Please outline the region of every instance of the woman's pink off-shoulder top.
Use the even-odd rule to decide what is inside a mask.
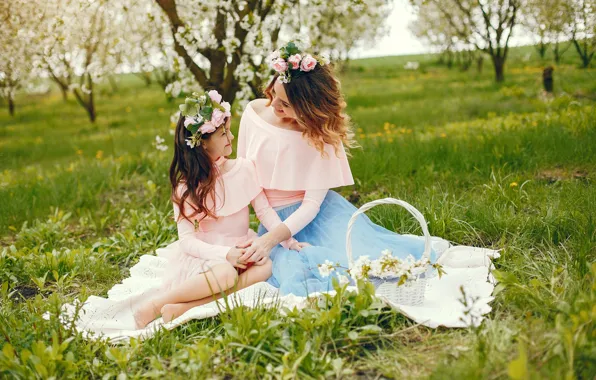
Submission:
[[[263,189],[272,207],[285,206],[302,201],[302,205],[288,218],[284,222],[294,236],[315,218],[329,189],[354,184],[353,178],[343,144],[338,155],[330,144],[325,144],[323,155],[303,137],[302,132],[277,127],[263,120],[254,108],[256,102],[265,102],[264,98],[249,102],[241,118],[238,137],[237,156],[247,158],[255,164],[259,184]]]

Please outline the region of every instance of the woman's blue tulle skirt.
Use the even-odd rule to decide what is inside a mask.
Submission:
[[[274,286],[280,288],[281,295],[292,294],[305,297],[309,293],[333,290],[331,276],[325,277],[321,276],[318,270],[318,265],[328,260],[348,268],[348,260],[346,254],[346,235],[348,222],[357,208],[339,194],[330,190],[325,198],[315,219],[293,237],[299,241],[309,243],[312,247],[305,247],[299,252],[286,249],[279,245],[272,250],[270,257],[273,263],[272,275],[267,282]],[[382,250],[390,249],[395,257],[405,258],[410,255],[417,259],[421,258],[424,248],[424,240],[413,236],[404,236],[388,230],[373,223],[366,215],[361,214],[357,219],[352,229],[351,243],[354,261],[360,256],[367,255],[372,259],[380,257]],[[276,210],[282,221],[289,217],[292,213],[298,209],[301,203],[298,203]],[[259,237],[267,232],[262,223],[258,230]]]

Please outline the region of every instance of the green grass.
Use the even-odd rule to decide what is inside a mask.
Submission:
[[[171,151],[159,152],[151,144],[157,134],[171,140],[169,114],[176,109],[156,86],[147,88],[137,77],[121,76],[116,94],[103,86],[97,102],[98,122],[93,126],[72,98],[65,104],[56,90],[45,96],[19,95],[15,119],[0,110],[0,262],[0,376],[27,378],[56,376],[82,378],[115,377],[122,372],[131,377],[178,378],[199,377],[280,378],[284,377],[441,378],[593,378],[596,373],[596,263],[596,191],[593,185],[596,169],[595,69],[579,70],[572,50],[555,69],[555,98],[540,97],[542,63],[530,46],[512,50],[504,84],[495,85],[488,60],[482,74],[437,66],[435,56],[386,57],[353,61],[341,80],[361,149],[352,151],[351,165],[357,185],[340,191],[360,203],[386,196],[401,198],[417,206],[428,219],[431,233],[462,244],[504,249],[495,274],[500,280],[488,319],[477,329],[427,329],[375,303],[367,290],[358,295],[342,293],[327,303],[284,315],[275,310],[241,308],[204,321],[194,321],[141,342],[134,341],[120,348],[86,340],[54,319],[43,320],[43,312],[58,310],[61,304],[93,294],[105,295],[108,289],[125,277],[139,256],[177,239],[170,206],[167,173]],[[372,209],[371,218],[392,230],[420,234],[419,226],[404,211],[387,207]],[[404,63],[413,59],[422,62],[420,71],[403,70]]]

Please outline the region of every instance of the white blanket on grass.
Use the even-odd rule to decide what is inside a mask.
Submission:
[[[259,283],[228,296],[226,300],[221,299],[189,310],[184,314],[168,323],[164,323],[161,318],[151,323],[144,329],[136,330],[132,311],[152,292],[159,288],[161,282],[160,278],[167,263],[167,258],[175,246],[176,242],[164,248],[158,249],[155,255],[143,255],[138,263],[130,269],[130,276],[108,291],[108,298],[91,296],[82,305],[70,304],[65,306],[60,317],[62,322],[69,327],[74,323],[75,328],[83,333],[88,339],[109,339],[113,342],[125,341],[132,337],[143,339],[152,336],[159,328],[172,329],[193,319],[202,319],[215,316],[224,310],[242,305],[250,307],[260,306],[284,308],[305,308],[313,297],[320,297],[322,293],[312,293],[307,298],[290,295],[280,296],[278,289],[264,282]],[[440,326],[449,327],[466,327],[479,324],[491,308],[488,304],[493,300],[492,293],[496,282],[491,274],[492,260],[500,256],[497,250],[464,246],[450,246],[448,242],[440,238],[433,238],[433,246],[440,255],[440,260],[446,273],[442,278],[435,277],[428,280],[424,303],[418,306],[412,306],[395,304],[386,299],[381,298],[387,305],[418,323],[433,328]],[[462,302],[464,294],[467,302]],[[355,292],[356,288],[348,287]]]

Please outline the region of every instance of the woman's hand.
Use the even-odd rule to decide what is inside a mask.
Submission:
[[[247,268],[246,261],[240,260],[241,257],[245,254],[246,250],[246,249],[243,248],[233,247],[228,252],[226,256],[227,261],[236,268],[245,269]]]
[[[306,247],[311,246],[310,244],[305,242],[301,242],[295,241],[289,247],[289,249],[294,250],[299,252],[302,248]]]
[[[268,235],[270,233],[266,233],[252,242],[251,246],[247,246],[245,253],[238,259],[242,262],[253,262],[257,265],[262,265],[266,260],[269,256],[271,251],[276,244]]]

